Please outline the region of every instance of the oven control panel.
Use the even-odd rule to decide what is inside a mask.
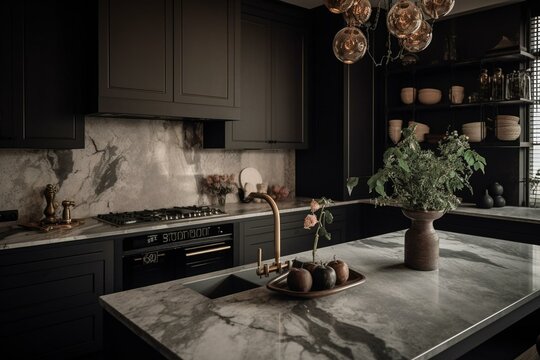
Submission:
[[[174,243],[190,240],[203,239],[222,235],[233,234],[233,224],[223,224],[221,225],[217,225],[177,229],[153,233],[125,238],[123,242],[123,251],[141,249],[149,247]]]

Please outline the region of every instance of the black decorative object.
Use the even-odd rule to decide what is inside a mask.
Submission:
[[[490,186],[489,193],[493,196],[499,196],[503,195],[504,189],[502,185],[501,185],[497,182],[496,182]]]
[[[506,205],[506,201],[502,196],[498,195],[493,198],[494,207],[504,207]]]
[[[494,205],[494,200],[489,194],[488,190],[485,190],[485,194],[480,198],[479,199],[477,203],[477,207],[481,208],[488,209],[492,208]]]

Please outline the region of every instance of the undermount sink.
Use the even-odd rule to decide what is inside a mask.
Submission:
[[[184,286],[189,288],[211,299],[214,299],[263,286],[278,274],[272,274],[275,276],[259,278],[254,269],[250,269],[231,274],[227,274],[210,278],[184,284]]]

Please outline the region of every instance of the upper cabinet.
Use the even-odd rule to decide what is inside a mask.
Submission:
[[[203,2],[194,0],[100,0],[99,111],[102,115],[108,113],[125,116],[228,119],[240,119],[239,91],[240,5],[238,0],[208,0]]]
[[[344,26],[343,18],[329,12],[326,7],[319,7],[311,10],[313,24],[311,32],[314,39],[313,70],[313,115],[310,120],[309,129],[310,149],[296,151],[296,196],[317,197],[325,196],[337,200],[348,200],[368,197],[367,181],[374,172],[375,143],[373,136],[379,115],[378,111],[384,107],[378,101],[384,98],[383,88],[384,78],[376,69],[368,55],[353,65],[345,65],[336,58],[332,50],[332,44],[335,34]],[[349,177],[359,177],[359,185],[349,194],[346,184]],[[374,44],[384,44],[386,39],[383,33],[373,40]],[[379,49],[375,45],[372,49],[381,54]]]
[[[87,82],[85,76],[95,76],[87,65],[96,44],[92,20],[96,20],[95,11],[90,1],[75,3],[46,0],[2,1],[0,16],[1,22],[0,49],[0,148],[84,148],[84,114],[88,109],[84,100],[91,98],[84,92],[92,88]]]
[[[241,35],[241,80],[242,108],[240,121],[227,123],[205,123],[204,142],[206,148],[222,147],[240,149],[303,148],[307,146],[306,131],[308,97],[306,92],[307,82],[307,38],[305,10],[271,1],[244,1],[242,9]]]

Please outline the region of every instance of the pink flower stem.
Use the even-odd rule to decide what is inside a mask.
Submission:
[[[316,260],[316,254],[318,243],[319,236],[319,232],[320,228],[324,225],[322,225],[323,216],[325,216],[325,211],[324,213],[325,205],[323,205],[320,210],[321,211],[319,217],[318,221],[318,225],[315,236],[312,253],[313,261],[314,264]]]

